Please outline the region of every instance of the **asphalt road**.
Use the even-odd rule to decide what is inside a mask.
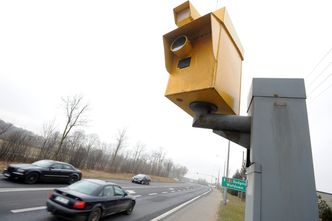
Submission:
[[[153,182],[149,185],[132,184],[130,181],[120,180],[113,180],[113,182],[119,184],[131,194],[136,197],[136,205],[132,214],[128,216],[120,214],[107,217],[101,220],[106,221],[110,220],[115,221],[148,221],[176,207],[181,204],[194,198],[208,191],[209,187],[188,183],[159,183]],[[45,203],[49,193],[55,188],[66,185],[60,184],[42,184],[27,185],[22,183],[5,180],[1,174],[0,177],[0,221],[54,221],[59,220],[46,211],[45,207]]]

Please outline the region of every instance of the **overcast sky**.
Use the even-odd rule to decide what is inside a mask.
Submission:
[[[156,149],[162,147],[175,162],[187,166],[190,170],[187,176],[194,177],[209,175],[217,176],[219,170],[223,171],[227,148],[227,141],[208,130],[191,128],[192,118],[164,97],[168,76],[164,63],[162,35],[176,28],[174,22],[172,9],[184,1],[177,0],[105,1],[0,1],[0,119],[40,134],[43,124],[55,119],[59,129],[64,125],[60,106],[62,97],[80,94],[89,102],[91,109],[89,113],[90,122],[86,133],[97,133],[102,141],[113,143],[118,129],[127,128],[129,140],[128,148],[138,141],[146,144],[148,149]],[[332,103],[332,66],[332,54],[328,53],[332,47],[332,34],[331,27],[332,17],[330,1],[289,1],[285,0],[271,1],[245,1],[235,0],[229,1],[191,0],[202,16],[221,7],[226,6],[244,48],[244,57],[242,79],[241,114],[246,115],[248,93],[252,77],[305,78],[308,97],[307,101],[317,190],[332,192],[332,166],[331,162],[332,152],[330,131]],[[231,147],[230,174],[241,166],[243,148],[232,143]]]

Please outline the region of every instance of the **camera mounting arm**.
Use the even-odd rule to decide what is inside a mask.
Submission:
[[[215,114],[217,107],[213,104],[207,102],[203,102],[197,101],[199,102],[192,102],[190,105],[191,110],[195,111],[195,116],[193,120],[193,127],[204,128],[213,130],[213,132],[246,148],[247,150],[247,159],[249,159],[250,138],[251,124],[251,116],[241,116],[227,115]],[[247,165],[251,163],[247,162]]]

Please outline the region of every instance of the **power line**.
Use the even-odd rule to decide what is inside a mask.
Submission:
[[[314,74],[314,72],[316,69],[321,63],[331,52],[332,50],[332,46],[328,51],[320,60],[313,69],[310,73],[305,76],[306,80],[313,72]]]
[[[312,90],[308,96],[309,98],[311,96],[313,92],[319,88],[326,80],[332,76],[332,73],[331,73],[327,75],[326,78],[323,79],[320,84],[319,84]],[[322,93],[318,94],[321,95],[321,94]],[[316,99],[318,97],[317,95]]]
[[[329,86],[322,91],[315,97],[308,102],[312,103],[320,96],[325,92],[332,87],[332,84],[329,85]]]
[[[309,87],[314,84],[314,82],[318,79],[319,79],[320,76],[329,68],[332,63],[331,61],[329,64],[328,62],[328,66],[327,64],[322,71],[315,77],[313,81],[310,81],[312,82],[308,84],[308,88]]]

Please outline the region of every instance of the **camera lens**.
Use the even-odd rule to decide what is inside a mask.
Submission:
[[[192,47],[190,42],[186,35],[181,35],[178,37],[174,39],[170,47],[170,49],[177,57],[182,58],[188,57],[190,55]]]
[[[183,47],[187,40],[187,37],[183,35],[178,37],[173,41],[173,42],[171,46],[171,51],[176,52],[174,51],[178,51],[181,47]]]

